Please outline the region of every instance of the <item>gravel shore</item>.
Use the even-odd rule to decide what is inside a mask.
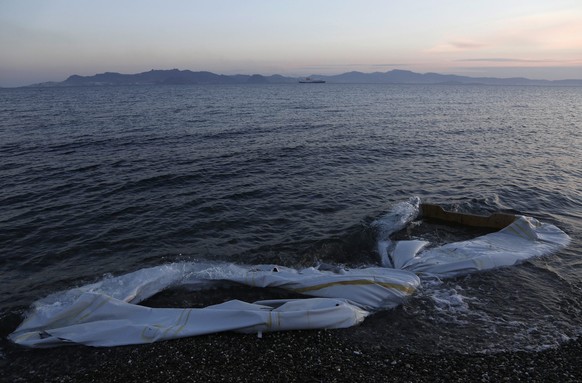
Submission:
[[[582,340],[568,342],[559,348],[538,352],[518,352],[472,355],[455,354],[435,355],[412,354],[382,347],[382,338],[368,347],[348,341],[351,329],[340,330],[298,331],[265,334],[261,339],[256,336],[231,333],[216,334],[144,345],[109,348],[96,348],[77,346],[34,350],[16,346],[5,340],[1,341],[0,369],[2,382],[210,382],[344,382],[367,381],[398,382],[497,382],[501,381],[520,382],[571,382],[582,381]]]
[[[487,354],[435,353],[419,353],[406,350],[391,339],[391,330],[386,330],[386,320],[377,313],[358,326],[337,330],[294,331],[266,333],[260,338],[255,334],[222,333],[142,345],[105,348],[74,346],[45,349],[29,349],[12,344],[4,338],[0,339],[0,382],[259,382],[504,382],[582,382],[582,339],[568,342],[558,348],[537,352],[506,352]],[[239,288],[208,290],[196,293],[170,289],[145,301],[149,307],[203,307],[228,299],[241,299],[247,301],[278,298],[287,300],[297,296],[278,289]],[[12,316],[8,327],[16,327],[20,320],[18,316]]]

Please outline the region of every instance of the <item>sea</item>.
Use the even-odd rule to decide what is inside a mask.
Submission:
[[[6,338],[23,320],[34,302],[49,295],[142,269],[178,263],[211,262],[245,264],[274,264],[297,268],[325,265],[354,268],[380,265],[374,222],[397,204],[415,197],[451,210],[487,214],[498,211],[526,215],[557,226],[570,235],[571,244],[559,252],[509,267],[448,279],[425,278],[417,292],[396,309],[376,311],[359,326],[346,330],[355,341],[372,344],[381,340],[384,347],[422,353],[459,352],[537,351],[556,347],[582,335],[582,87],[452,85],[328,84],[273,84],[64,87],[0,89],[0,333],[3,347],[12,347]],[[442,243],[478,234],[429,226],[419,233]]]

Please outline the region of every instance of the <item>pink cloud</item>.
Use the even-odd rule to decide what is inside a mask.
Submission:
[[[487,47],[488,44],[480,42],[467,40],[454,40],[439,44],[433,47],[428,50],[429,53],[441,53],[458,52],[470,50],[476,50],[481,49]]]
[[[460,50],[466,50],[479,49],[487,46],[487,44],[479,42],[471,41],[462,41],[456,40],[458,41],[452,41],[448,43],[450,46],[456,48]]]

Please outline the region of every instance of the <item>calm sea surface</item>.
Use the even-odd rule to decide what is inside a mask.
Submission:
[[[14,330],[32,302],[51,293],[147,267],[173,262],[212,260],[243,263],[273,263],[302,268],[324,262],[356,267],[378,263],[375,232],[369,224],[396,204],[413,196],[454,209],[483,213],[499,210],[525,214],[556,225],[573,237],[571,245],[559,253],[513,267],[450,280],[424,282],[421,290],[400,308],[375,314],[351,332],[364,334],[372,325],[395,346],[421,352],[456,351],[535,350],[553,347],[582,333],[582,87],[548,87],[291,84],[284,85],[180,86],[17,89],[0,89],[0,337]]]

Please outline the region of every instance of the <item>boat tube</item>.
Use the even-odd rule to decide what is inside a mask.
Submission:
[[[444,211],[439,205],[420,204],[418,200],[410,200],[409,205],[417,209],[418,214],[407,214],[405,217],[408,224],[419,216],[424,219],[433,219],[451,224],[500,230],[496,232],[477,237],[467,241],[455,242],[431,248],[429,242],[420,239],[391,242],[389,238],[383,240],[381,259],[386,267],[405,270],[420,274],[426,274],[444,278],[453,277],[500,267],[515,265],[528,259],[553,253],[568,245],[570,241],[570,237],[554,225],[541,222],[531,217],[501,213],[496,213],[486,216]],[[402,216],[401,209],[392,211],[391,216]]]
[[[329,271],[312,268],[298,270],[272,265],[246,266],[225,264],[182,263],[145,269],[53,295],[35,303],[29,317],[8,337],[15,343],[31,347],[47,347],[69,344],[80,344],[92,346],[113,346],[144,343],[225,331],[254,332],[259,333],[273,331],[301,329],[343,328],[357,325],[373,310],[395,307],[414,292],[421,280],[410,271],[381,268]],[[192,289],[203,289],[226,283],[236,283],[258,287],[276,287],[319,298],[259,301],[250,303],[235,300],[203,308],[151,308],[136,304],[170,287],[186,286]]]

